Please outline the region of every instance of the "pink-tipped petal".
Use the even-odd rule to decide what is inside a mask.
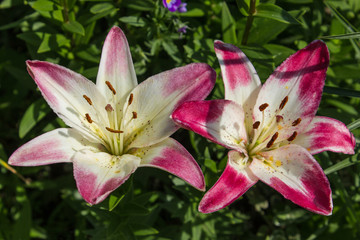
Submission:
[[[211,67],[206,64],[199,63],[196,63],[166,71],[151,77],[137,86],[130,94],[132,101],[128,100],[125,104],[125,119],[124,124],[129,131],[125,131],[125,138],[127,142],[132,142],[128,148],[136,148],[149,146],[159,142],[168,137],[178,129],[174,122],[171,120],[170,116],[174,109],[182,103],[186,101],[197,100],[203,100],[210,92],[214,85],[216,77],[215,71]],[[131,130],[136,128],[136,132]]]
[[[320,166],[307,150],[297,145],[291,144],[272,151],[262,153],[261,156],[267,160],[260,160],[255,158],[252,162],[249,167],[258,178],[282,194],[285,198],[306,209],[318,214],[327,215],[331,215],[333,207],[330,186],[329,182]]]
[[[225,90],[225,99],[234,101],[243,107],[245,112],[250,112],[254,105],[256,101],[257,96],[261,86],[260,80],[255,69],[249,60],[243,52],[235,46],[230,44],[224,43],[217,40],[214,44],[215,52],[220,64],[222,76],[224,84]],[[247,122],[252,122],[252,116],[249,114],[247,117]]]
[[[17,149],[9,158],[9,164],[16,166],[36,166],[52,164],[57,163],[67,162],[71,162],[72,158],[76,151],[80,151],[83,149],[101,149],[101,145],[92,144],[84,139],[76,130],[64,128],[59,128],[39,136]]]
[[[132,173],[136,170],[140,163],[140,159],[135,156],[127,154],[120,156],[111,155],[105,152],[80,151],[73,157],[74,169],[74,175],[79,192],[86,201],[91,204],[97,204],[104,200],[108,195],[126,181]]]
[[[86,127],[87,123],[86,118],[86,114],[90,115],[93,121],[104,122],[109,120],[97,116],[107,116],[104,107],[106,104],[105,99],[96,87],[94,83],[90,81],[81,75],[71,70],[53,63],[38,61],[28,61],[26,62],[29,73],[38,86],[43,96],[53,110],[67,125],[76,129],[81,132],[93,141],[100,141],[96,135]],[[98,114],[93,110],[97,109],[104,112],[102,114]],[[90,100],[93,105],[91,106],[84,96],[90,99]]]
[[[114,89],[116,93],[114,97],[119,101],[123,101],[131,90],[137,86],[137,80],[128,43],[126,38],[122,30],[118,27],[114,26],[110,31],[107,36],[103,46],[101,58],[96,84],[105,97],[107,95],[107,102],[111,102],[110,101],[113,96],[113,93],[106,83],[107,80]]]
[[[353,135],[342,122],[331,118],[325,117],[321,117],[317,116],[313,118],[311,124],[307,128],[304,133],[298,135],[298,137],[291,143],[299,145],[303,147],[309,151],[313,155],[325,151],[341,152],[347,154],[354,154],[354,148],[356,143]]]
[[[284,125],[291,126],[294,121],[301,117],[302,122],[293,129],[288,131],[289,135],[296,131],[300,131],[305,128],[310,123],[316,112],[320,102],[327,69],[329,62],[329,53],[325,44],[321,41],[314,41],[304,48],[292,55],[278,67],[265,83],[261,89],[253,112],[256,121],[262,121],[262,112],[259,111],[259,106],[266,104],[270,105],[264,111],[265,117],[264,124],[268,125],[277,114],[283,117]],[[286,138],[290,136],[283,136]],[[280,109],[282,111],[276,111]]]
[[[228,148],[235,149],[242,152],[244,151],[244,147],[247,142],[247,136],[244,124],[244,113],[241,106],[232,101],[226,100],[213,100],[209,101],[197,101],[187,102],[178,107],[172,114],[172,119],[182,127],[193,131],[207,138],[212,141]]]
[[[149,147],[136,150],[134,154],[141,158],[141,166],[155,167],[166,171],[173,174],[182,179],[201,191],[205,191],[205,184],[204,177],[200,168],[198,164],[186,149],[178,142],[171,138],[167,138],[167,139],[159,143]]]
[[[218,180],[214,185],[204,196],[199,205],[199,211],[205,213],[209,213],[217,211],[229,205],[237,199],[242,195],[252,186],[259,180],[250,170],[247,166],[241,163],[244,157],[235,151],[230,151],[228,155],[228,163],[224,171]]]

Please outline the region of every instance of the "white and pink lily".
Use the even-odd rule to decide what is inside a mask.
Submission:
[[[343,123],[331,118],[315,116],[320,102],[327,68],[329,63],[329,54],[326,45],[320,41],[315,41],[303,49],[295,53],[279,66],[262,87],[260,80],[254,68],[242,51],[230,44],[215,41],[215,51],[220,63],[225,89],[225,100],[198,101],[186,102],[176,109],[172,115],[173,120],[181,126],[191,130],[231,150],[228,154],[228,163],[223,173],[216,183],[204,196],[199,205],[199,211],[206,213],[214,212],[227,206],[242,195],[259,180],[267,184],[279,192],[286,198],[306,209],[319,214],[330,215],[333,208],[330,185],[322,169],[312,155],[326,150],[350,154],[354,153],[355,139]]]
[[[124,34],[119,27],[112,27],[104,43],[96,84],[77,73],[58,65],[47,62],[37,61],[27,61],[28,72],[35,81],[45,99],[54,111],[70,128],[60,128],[44,134],[28,142],[13,153],[9,160],[10,165],[23,166],[34,166],[65,162],[72,162],[74,166],[74,175],[79,192],[86,201],[91,204],[96,204],[102,201],[113,191],[126,181],[129,177],[138,167],[147,166],[159,168],[174,174],[183,179],[199,190],[205,190],[204,178],[200,168],[196,162],[183,146],[169,136],[175,132],[179,127],[171,120],[170,116],[174,108],[185,101],[194,100],[203,100],[210,92],[215,84],[216,75],[213,69],[206,64],[196,63],[170,70],[151,77],[138,85],[128,43]]]

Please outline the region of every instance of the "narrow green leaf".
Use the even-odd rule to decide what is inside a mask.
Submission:
[[[350,157],[345,159],[340,162],[335,164],[336,165],[331,166],[324,170],[325,174],[327,175],[334,172],[338,171],[342,169],[358,163],[360,163],[360,160],[358,158],[358,154],[354,156],[352,156]]]
[[[185,17],[201,17],[205,15],[204,11],[202,9],[198,8],[193,8],[187,11],[188,12],[180,13],[180,16]]]
[[[134,16],[127,16],[119,18],[120,21],[136,27],[143,27],[145,26],[145,22],[142,18]]]
[[[44,0],[38,0],[34,2],[32,2],[30,3],[31,7],[36,10],[39,11],[50,11],[54,10],[54,3],[52,1]]]
[[[132,230],[133,230],[135,236],[145,236],[157,234],[160,232],[158,230],[149,226],[143,224],[139,224],[131,223],[130,225]]]
[[[222,26],[223,40],[228,43],[235,44],[237,43],[236,27],[236,23],[232,16],[226,3],[227,2],[223,2],[222,5]]]
[[[292,24],[300,24],[298,20],[293,17],[286,11],[280,7],[276,5],[263,3],[264,4],[260,4],[256,7],[256,11],[254,15],[254,16],[266,18],[269,18],[283,23]]]
[[[245,17],[249,16],[248,11],[249,13],[249,2],[251,1],[247,0],[236,0],[236,2],[240,12],[245,16],[247,16]]]
[[[360,37],[360,32],[356,32],[352,33],[346,34],[337,35],[329,36],[324,36],[320,38],[324,39],[359,39]]]
[[[348,89],[341,88],[337,87],[333,87],[325,86],[324,88],[324,92],[326,93],[340,95],[338,96],[355,97],[360,98],[360,91],[359,91]]]
[[[351,131],[356,129],[360,127],[360,119],[358,119],[353,122],[347,125],[347,128]]]
[[[118,205],[124,197],[125,195],[125,194],[119,197],[116,196],[112,194],[111,196],[110,194],[109,201],[109,211],[113,211]]]
[[[69,20],[68,22],[63,23],[63,27],[66,28],[64,29],[72,33],[79,34],[83,36],[85,35],[85,30],[83,26],[78,22],[73,20]]]
[[[94,14],[96,14],[104,12],[114,8],[114,6],[110,3],[101,3],[97,4],[90,8],[90,12]]]
[[[41,120],[51,111],[50,109],[43,99],[39,99],[29,106],[25,113],[20,122],[19,131],[19,137],[22,138]]]

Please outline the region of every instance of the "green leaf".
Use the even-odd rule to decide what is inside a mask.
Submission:
[[[142,18],[134,16],[127,16],[119,18],[120,21],[136,27],[143,27],[145,26],[145,22]]]
[[[63,27],[66,28],[64,29],[72,33],[79,34],[83,36],[85,35],[85,30],[83,26],[78,22],[73,20],[69,20],[68,22],[63,23]]]
[[[353,122],[347,125],[347,128],[351,131],[356,129],[360,127],[360,119],[358,119]]]
[[[97,4],[92,7],[91,6],[90,12],[94,14],[96,14],[101,13],[112,9],[115,7],[110,3],[100,3],[98,4]]]
[[[360,98],[360,91],[359,91],[348,89],[341,88],[337,87],[332,87],[326,86],[325,85],[324,90],[325,93],[334,94],[341,96],[352,97],[356,97]]]
[[[236,27],[236,23],[232,16],[226,3],[227,2],[223,2],[222,5],[222,18],[221,16],[222,22],[222,26],[223,40],[228,43],[235,44],[237,43]]]
[[[355,32],[354,33],[344,34],[338,35],[328,36],[324,36],[320,38],[324,39],[360,39],[360,32]]]
[[[360,163],[360,160],[358,158],[358,154],[354,156],[352,156],[350,157],[345,159],[340,162],[336,163],[335,165],[331,166],[324,170],[325,174],[327,175],[334,172],[338,171],[342,169],[358,163]]]
[[[160,232],[158,230],[149,226],[142,224],[138,224],[132,223],[130,224],[132,231],[133,231],[135,236],[145,236],[157,234]]]
[[[260,4],[256,7],[256,11],[254,15],[255,16],[259,17],[268,18],[284,23],[289,24],[299,24],[299,22],[286,11],[280,7],[276,5],[272,4],[268,4],[262,3],[264,4]]]
[[[151,0],[125,0],[121,3],[123,4],[127,7],[135,10],[144,11],[153,11],[155,6],[155,1]]]
[[[124,198],[125,194],[119,197],[114,195],[113,193],[111,196],[110,194],[109,201],[109,211],[113,211],[116,207],[121,201]]]
[[[42,40],[40,45],[37,51],[38,53],[42,53],[47,52],[51,50],[55,50],[60,47],[68,45],[70,42],[71,41],[64,36],[65,35],[59,34],[40,33],[36,33],[36,35],[40,37]]]
[[[25,113],[20,122],[19,131],[19,137],[22,138],[40,121],[48,114],[51,110],[43,99],[39,99],[29,106]]]
[[[248,14],[250,5],[249,4],[250,1],[249,0],[245,1],[247,0],[236,0],[237,5],[240,11],[243,15],[247,17],[248,16],[250,15]]]
[[[141,216],[149,214],[150,211],[146,208],[141,205],[133,203],[126,203],[118,210],[118,214],[121,216],[129,216],[127,215],[134,216],[139,215]]]
[[[180,16],[185,17],[201,17],[205,15],[204,11],[202,9],[198,8],[193,8],[187,11],[188,12],[180,13]]]
[[[30,3],[31,7],[36,10],[39,11],[48,11],[46,12],[54,10],[54,3],[52,1],[44,0],[38,0],[34,2],[32,2]]]

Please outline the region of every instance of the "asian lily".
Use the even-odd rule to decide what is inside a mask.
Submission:
[[[228,162],[224,171],[216,183],[204,196],[199,205],[199,211],[206,213],[213,212],[226,207],[242,195],[259,180],[267,184],[279,192],[286,198],[306,209],[319,214],[330,215],[333,208],[330,185],[322,169],[312,155],[327,150],[349,154],[354,154],[355,139],[343,123],[331,118],[315,116],[320,102],[329,60],[329,55],[326,45],[320,41],[315,41],[291,56],[279,66],[262,87],[256,71],[243,52],[233,45],[215,41],[215,51],[219,61],[225,88],[225,100],[197,101],[184,103],[176,109],[172,115],[173,120],[183,127],[191,130],[231,150],[228,154]]]
[[[74,175],[79,192],[86,201],[91,204],[96,204],[102,201],[113,191],[126,181],[133,172],[139,167],[146,166],[159,168],[174,174],[183,179],[199,190],[204,190],[204,181],[202,173],[197,163],[184,147],[169,136],[179,128],[171,120],[170,115],[174,108],[185,101],[204,99],[210,92],[215,82],[216,74],[208,65],[200,63],[191,64],[164,72],[151,77],[138,85],[128,43],[124,34],[119,27],[112,27],[104,43],[96,84],[77,73],[58,65],[47,62],[37,61],[27,61],[28,72],[35,81],[45,99],[54,111],[70,128],[62,128],[53,130],[38,137],[25,144],[13,153],[9,160],[10,164],[18,166],[34,166],[65,162],[72,162],[74,166]]]

